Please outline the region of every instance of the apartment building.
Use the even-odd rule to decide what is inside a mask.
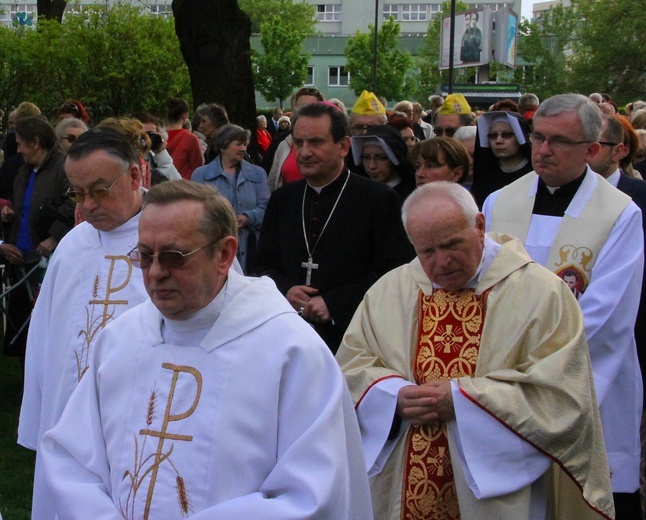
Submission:
[[[303,52],[311,54],[308,70],[307,84],[315,86],[329,98],[337,98],[351,107],[357,97],[349,88],[349,73],[345,68],[346,60],[343,52],[347,39],[358,31],[366,31],[369,24],[375,24],[375,9],[377,9],[377,18],[379,25],[391,17],[401,25],[400,47],[414,55],[418,53],[430,22],[441,13],[443,0],[409,0],[405,3],[389,3],[390,0],[326,0],[330,3],[318,3],[323,0],[303,0],[316,6],[316,34],[306,39],[303,45]],[[16,1],[0,0],[0,23],[8,26],[20,24],[29,25],[36,21],[36,0],[26,0]],[[142,7],[142,12],[162,16],[172,16],[171,0],[129,0]],[[521,14],[521,0],[512,0],[505,2],[497,0],[472,2],[466,1],[470,8],[488,7],[494,10],[503,7],[508,7],[518,14]],[[272,100],[265,100],[257,93],[256,102],[258,107],[270,107],[276,103]],[[262,51],[258,37],[252,37],[252,47]],[[96,3],[91,0],[81,0],[81,5]]]

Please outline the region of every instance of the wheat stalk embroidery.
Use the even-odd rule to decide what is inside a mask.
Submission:
[[[91,346],[96,335],[100,332],[107,322],[114,317],[114,310],[106,314],[101,313],[100,315],[95,317],[96,303],[91,304],[91,311],[86,305],[86,325],[85,330],[80,330],[77,335],[77,338],[83,337],[83,341],[80,350],[74,351],[77,368],[77,380],[79,383],[89,366],[89,358]],[[97,301],[100,279],[98,275],[95,278],[92,291],[93,301]]]
[[[89,366],[91,346],[96,336],[115,316],[116,305],[128,305],[128,300],[111,299],[112,294],[119,292],[128,285],[132,272],[132,262],[127,256],[118,256],[106,255],[104,259],[110,261],[110,267],[108,272],[105,297],[99,300],[100,275],[95,275],[92,291],[92,298],[88,303],[90,307],[86,306],[86,329],[78,331],[77,338],[84,338],[80,350],[74,351],[77,367],[77,379],[79,383]],[[127,268],[123,282],[117,286],[113,286],[113,278],[116,262],[126,262]],[[97,306],[102,307],[102,311],[95,317]]]
[[[146,412],[146,427],[138,432],[144,437],[140,447],[138,436],[133,434],[134,440],[134,465],[132,471],[126,469],[121,481],[128,479],[130,484],[130,488],[124,505],[120,498],[119,507],[122,517],[127,520],[134,520],[135,506],[138,494],[145,481],[149,479],[143,519],[148,520],[157,476],[160,468],[164,463],[171,467],[175,474],[177,498],[180,511],[183,517],[187,517],[193,512],[190,495],[185,482],[171,458],[174,448],[174,442],[166,452],[163,448],[165,440],[170,439],[177,441],[193,441],[193,436],[166,432],[169,424],[174,421],[180,421],[190,416],[195,410],[199,402],[202,386],[202,375],[194,368],[163,363],[162,367],[173,371],[173,377],[168,398],[162,419],[162,425],[159,431],[153,429],[157,410],[158,393],[154,386],[151,392]],[[180,373],[188,373],[194,377],[197,384],[197,389],[193,403],[188,410],[180,414],[171,414],[171,407],[178,378]],[[146,445],[149,435],[158,439],[158,447],[145,457]]]

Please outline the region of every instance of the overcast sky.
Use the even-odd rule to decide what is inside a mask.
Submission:
[[[530,20],[531,20],[531,15],[532,9],[534,2],[533,0],[522,0],[522,7],[521,18],[526,18]]]

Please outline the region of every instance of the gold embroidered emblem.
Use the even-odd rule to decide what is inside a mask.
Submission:
[[[589,283],[592,268],[594,267],[594,253],[589,247],[578,247],[566,244],[559,249],[559,262],[555,264],[555,267],[560,269],[554,271],[556,275],[564,280],[577,299],[585,292]]]
[[[420,320],[417,351],[413,361],[413,371],[417,385],[439,380],[446,380],[473,375],[475,371],[485,313],[487,292],[477,296],[473,290],[466,289],[458,291],[435,290],[430,297],[426,297],[420,292],[418,308]],[[445,425],[433,426],[411,426],[406,442],[407,446],[404,474],[401,518],[405,520],[458,520],[460,517]]]
[[[134,438],[135,459],[133,471],[127,470],[124,474],[122,480],[129,479],[130,487],[125,504],[119,501],[120,513],[125,520],[135,520],[135,505],[138,492],[145,481],[150,478],[144,508],[143,520],[148,520],[158,474],[161,465],[166,462],[175,473],[177,497],[181,515],[186,517],[192,510],[190,496],[184,480],[171,458],[174,448],[174,443],[164,452],[164,446],[165,440],[192,442],[193,436],[168,432],[170,422],[178,422],[192,415],[199,404],[202,388],[202,377],[200,372],[192,367],[175,365],[163,362],[162,367],[173,372],[167,401],[159,430],[153,429],[156,416],[158,394],[155,387],[151,392],[146,413],[146,428],[140,430],[138,434],[144,437],[140,447],[136,434]],[[172,412],[172,405],[178,380],[182,373],[189,374],[195,379],[196,387],[195,395],[192,403],[186,411],[178,414]],[[155,451],[146,455],[146,445],[149,437],[159,438]]]
[[[115,305],[128,305],[128,300],[110,299],[111,295],[124,289],[129,283],[132,273],[132,264],[130,258],[126,256],[118,256],[106,255],[105,259],[111,261],[106,286],[106,293],[104,299],[99,299],[100,278],[98,274],[93,281],[92,298],[88,302],[89,306],[86,306],[86,328],[79,331],[77,337],[83,337],[82,347],[74,352],[77,366],[77,382],[81,380],[88,368],[91,346],[96,336],[114,316]],[[125,261],[127,266],[127,273],[124,280],[118,285],[113,287],[113,278],[116,261]],[[99,315],[95,316],[96,309],[101,306],[103,307]]]

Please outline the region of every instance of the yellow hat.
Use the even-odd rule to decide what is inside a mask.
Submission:
[[[471,114],[471,107],[467,102],[463,94],[449,94],[440,109],[439,113],[440,115],[459,114]]]
[[[386,112],[384,107],[375,94],[364,90],[351,110],[352,113],[364,115],[385,114]]]

